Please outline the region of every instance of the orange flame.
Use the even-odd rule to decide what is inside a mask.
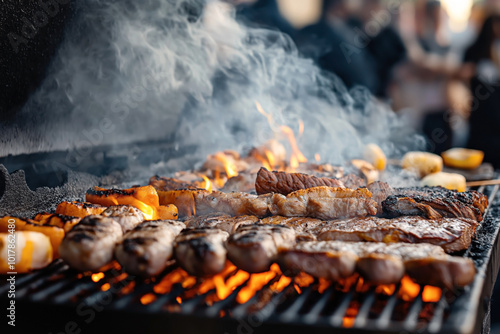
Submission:
[[[245,303],[249,300],[270,281],[278,275],[282,275],[278,265],[274,263],[271,266],[270,271],[261,273],[251,274],[248,282],[245,287],[241,289],[236,298],[236,301],[241,304]],[[281,288],[286,282],[285,278],[281,283],[277,282],[278,283],[274,288]],[[292,282],[290,280],[288,283]],[[273,285],[277,283],[275,282]]]
[[[164,276],[164,277],[160,282],[155,285],[153,289],[155,293],[160,294],[165,294],[170,292],[174,284],[182,282],[186,278],[189,276],[183,269],[179,268],[177,268],[168,274]]]
[[[146,305],[151,303],[157,299],[156,295],[155,295],[152,293],[148,293],[141,297],[140,300],[141,304]]]
[[[290,159],[290,166],[294,169],[298,168],[299,164],[299,163],[303,163],[308,161],[304,155],[302,153],[298,147],[294,134],[291,128],[287,126],[281,126],[280,128],[282,132],[287,138],[290,144],[292,151],[292,153]]]
[[[375,288],[375,292],[379,294],[382,294],[390,296],[391,295],[395,292],[396,287],[395,284],[390,284],[388,285],[380,285]]]
[[[106,276],[105,275],[103,272],[99,272],[99,273],[92,274],[91,277],[92,281],[97,283],[99,281]]]
[[[256,101],[256,107],[259,113],[263,115],[267,118],[268,123],[273,131],[275,131],[275,127],[273,118],[272,114],[266,113],[262,107],[259,102]]]
[[[106,291],[110,289],[111,285],[108,283],[106,283],[102,285],[101,288],[102,291]]]
[[[348,328],[350,328],[354,326],[355,320],[357,315],[359,311],[359,308],[354,304],[355,305],[350,305],[348,309],[346,310],[346,314],[343,318],[343,322],[342,326]]]
[[[316,153],[315,156],[315,158],[316,162],[320,163],[321,159],[321,158],[320,154]]]
[[[401,286],[398,293],[400,298],[404,300],[405,301],[413,301],[418,295],[420,291],[420,285],[417,284],[412,281],[408,276],[404,276],[401,280]]]
[[[304,131],[304,124],[302,120],[299,120],[299,130],[298,137],[301,137],[303,135]]]
[[[203,175],[201,175],[205,183],[203,183],[205,184],[201,187],[207,190],[208,191],[212,191],[212,184],[210,180],[207,176]]]
[[[426,285],[423,290],[422,295],[422,300],[425,302],[438,302],[440,299],[442,295],[442,291],[440,288],[432,286]]]

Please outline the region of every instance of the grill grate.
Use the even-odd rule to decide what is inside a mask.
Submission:
[[[312,325],[318,331],[330,331],[335,328],[340,332],[419,332],[469,333],[481,331],[482,321],[489,313],[489,300],[499,266],[498,232],[500,227],[500,199],[496,196],[499,186],[490,186],[479,189],[490,197],[490,206],[470,248],[464,255],[474,259],[478,272],[473,284],[460,291],[444,291],[438,302],[427,302],[423,300],[423,286],[415,298],[408,301],[401,297],[402,284],[395,285],[393,293],[384,292],[376,288],[362,285],[361,279],[351,283],[325,285],[317,280],[308,285],[294,278],[281,289],[275,289],[283,275],[277,274],[273,277],[246,302],[237,299],[240,292],[249,286],[251,278],[247,278],[223,299],[217,298],[217,292],[214,286],[202,287],[208,281],[199,279],[190,283],[181,275],[182,271],[173,264],[158,277],[152,280],[140,280],[123,273],[115,262],[101,274],[77,273],[60,260],[55,261],[45,269],[26,275],[18,275],[16,282],[16,302],[28,309],[44,309],[64,315],[59,322],[51,322],[50,329],[64,328],[65,322],[74,319],[77,324],[103,329],[111,324],[110,319],[118,319],[111,325],[114,331],[120,324],[129,329],[138,321],[147,317],[157,325],[148,328],[140,327],[142,332],[164,332],[166,327],[179,331],[197,325],[205,332],[236,332],[250,333],[254,331],[286,331]],[[0,288],[0,299],[3,304],[6,300],[8,286],[3,279]],[[237,274],[237,270],[231,270],[224,276],[226,282]]]

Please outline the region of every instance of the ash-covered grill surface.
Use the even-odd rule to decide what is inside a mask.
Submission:
[[[316,332],[330,332],[334,329],[339,332],[432,332],[455,333],[489,332],[489,301],[500,263],[500,250],[497,244],[500,225],[500,198],[497,194],[498,185],[480,188],[489,198],[491,203],[470,247],[464,254],[475,262],[477,272],[474,282],[463,290],[457,291],[444,290],[438,300],[426,297],[432,288],[424,287],[411,291],[400,283],[396,286],[364,286],[362,280],[332,284],[306,277],[288,278],[275,269],[256,277],[239,271],[233,266],[228,267],[215,279],[195,279],[173,264],[155,279],[142,280],[123,273],[116,262],[102,273],[79,273],[71,270],[60,258],[45,269],[24,275],[18,275],[16,279],[16,298],[17,312],[24,320],[17,323],[20,328],[35,332],[64,331],[67,326],[98,332],[123,330],[127,332],[188,332],[197,331],[218,333],[289,332],[312,326]],[[50,192],[46,188],[28,196],[50,196],[45,200],[51,200],[76,196],[76,189],[67,186]],[[5,191],[22,181],[22,175],[9,175],[4,171]],[[2,280],[0,298],[5,306],[9,286]],[[28,188],[21,191],[29,194]]]

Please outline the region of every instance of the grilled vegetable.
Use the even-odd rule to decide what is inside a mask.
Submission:
[[[56,226],[62,228],[67,233],[72,227],[78,223],[82,219],[79,217],[69,216],[58,214],[51,214],[44,212],[45,213],[40,213],[35,216],[34,222],[40,225]]]
[[[175,206],[170,205],[166,207],[160,207],[158,194],[156,190],[153,186],[149,185],[147,186],[130,188],[128,189],[107,189],[96,187],[88,190],[86,194],[86,200],[89,202],[105,206],[124,205],[130,205],[136,207],[144,213],[146,220],[161,219],[176,219],[178,214]]]
[[[76,201],[68,202],[66,201],[59,204],[56,209],[56,214],[68,216],[78,217],[82,218],[88,215],[97,215],[103,212],[107,207],[100,205],[87,202],[82,202]]]
[[[381,171],[385,170],[387,161],[386,157],[384,153],[380,147],[377,145],[372,143],[367,145],[366,146],[363,153],[364,160],[365,160],[373,165],[377,170]]]
[[[403,169],[411,170],[415,172],[421,177],[434,173],[441,171],[443,166],[443,159],[438,155],[426,152],[421,152],[415,151],[413,152],[409,152],[404,155],[401,164]]]
[[[350,161],[352,165],[359,170],[366,180],[366,184],[370,184],[378,180],[379,178],[379,171],[370,163],[364,160],[358,159],[354,159]]]
[[[453,148],[446,151],[441,154],[445,165],[453,168],[466,169],[474,169],[480,166],[483,160],[484,156],[484,152],[477,150],[462,148]]]
[[[53,250],[49,238],[43,234],[38,232],[24,231],[19,231],[12,234],[8,233],[0,233],[0,274],[5,274],[9,272],[25,273],[35,269],[39,269],[44,267],[51,263],[53,258]],[[9,245],[13,245],[15,245],[15,255],[9,253]],[[14,263],[12,269],[9,265],[11,255],[14,257]]]
[[[452,190],[456,190],[460,192],[466,191],[466,180],[464,176],[459,174],[453,173],[438,172],[433,174],[428,175],[421,180],[422,186],[441,186],[448,189]]]
[[[61,242],[65,235],[65,233],[63,229],[57,226],[44,225],[40,225],[31,219],[27,219],[10,216],[5,216],[0,219],[0,233],[7,233],[8,231],[9,220],[14,220],[15,224],[15,231],[30,231],[39,232],[49,237],[52,246],[53,252],[53,257],[55,258],[59,257],[58,248]]]

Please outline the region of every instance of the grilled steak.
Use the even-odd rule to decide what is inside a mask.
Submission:
[[[319,187],[295,191],[285,197],[281,195],[275,195],[270,210],[273,215],[281,215],[287,217],[310,217],[322,219],[332,219],[354,217],[362,217],[376,214],[377,210],[376,202],[371,199],[371,193],[365,188],[355,190],[342,188]]]
[[[184,224],[178,221],[170,220],[157,220],[155,221],[146,221],[140,224],[125,235],[121,243],[118,244],[115,250],[115,257],[127,273],[144,277],[148,277],[156,275],[162,272],[167,267],[167,261],[171,259],[173,254],[173,245],[175,237],[185,228]]]
[[[376,202],[371,199],[371,193],[365,188],[355,190],[343,188],[316,187],[295,191],[286,196],[279,194],[267,194],[258,196],[244,193],[224,193],[215,191],[209,194],[201,193],[196,193],[196,211],[200,214],[205,214],[213,212],[223,212],[233,216],[246,215],[254,215],[261,218],[270,215],[279,215],[287,217],[308,217],[324,219],[333,219],[372,215],[376,214],[377,210]]]
[[[112,260],[115,246],[123,237],[122,227],[115,219],[101,216],[91,215],[85,217],[67,233],[59,247],[60,257],[73,268],[83,271],[97,271]]]
[[[482,221],[482,214],[479,209],[471,205],[465,204],[458,200],[447,197],[436,197],[438,196],[426,197],[418,196],[409,197],[405,195],[392,195],[382,202],[383,212],[390,217],[395,217],[405,215],[417,215],[432,219],[447,217],[466,218],[473,219],[477,221]]]
[[[421,216],[432,219],[448,217],[453,218],[468,218],[480,221],[488,205],[488,197],[475,191],[458,192],[440,187],[398,188],[393,189],[387,184],[383,182],[376,182],[368,186],[369,190],[372,192],[373,198],[378,204],[378,214],[383,213],[390,217],[413,215]]]
[[[473,263],[470,259],[446,255],[441,247],[428,244],[415,244],[395,243],[391,244],[379,243],[362,243],[338,241],[318,241],[301,243],[290,249],[280,251],[278,263],[284,273],[303,271],[317,277],[321,277],[332,280],[336,280],[350,276],[357,270],[367,281],[377,284],[388,284],[398,282],[402,277],[406,273],[419,284],[429,284],[451,288],[468,285],[472,282],[475,274],[475,268]]]
[[[255,183],[255,187],[257,194],[277,193],[285,195],[301,189],[306,189],[320,186],[337,187],[345,187],[341,180],[331,178],[321,177],[299,173],[292,173],[273,171],[269,171],[263,167],[258,172]]]
[[[429,220],[418,217],[405,216],[392,219],[388,219],[373,217],[363,218],[365,219],[356,218],[347,220],[331,221],[318,232],[318,240],[366,241],[373,241],[390,243],[395,242],[418,243],[428,243],[440,246],[449,253],[467,249],[470,245],[472,237],[478,224],[475,220],[454,218],[445,218]]]
[[[105,217],[109,217],[113,219],[121,226],[123,233],[125,233],[131,230],[139,224],[145,219],[142,211],[132,206],[126,205],[118,205],[114,206],[110,206],[100,214]]]
[[[175,238],[174,249],[175,257],[180,266],[190,274],[201,277],[210,276],[217,274],[224,268],[226,261],[226,256],[227,252],[224,246],[224,243],[230,234],[219,229],[207,228],[197,228],[195,229],[185,229]]]
[[[240,226],[257,223],[260,219],[255,216],[244,216],[232,217],[226,214],[222,213],[215,213],[201,216],[197,216],[186,219],[184,222],[188,228],[217,228],[227,232],[230,234],[234,233]]]
[[[296,238],[295,231],[288,227],[281,225],[274,225],[254,224],[240,227],[235,233],[231,235],[227,241],[226,245],[229,260],[239,268],[251,273],[263,272],[269,270],[270,266],[276,259],[279,250],[290,248],[295,244]]]
[[[217,191],[214,191],[210,193],[197,193],[195,199],[197,215],[209,214],[215,212],[221,212],[226,213],[232,216],[250,215],[254,215],[258,217],[264,217],[269,215],[269,204],[272,199],[273,194],[259,196],[246,193],[237,192],[231,193],[225,193]]]

